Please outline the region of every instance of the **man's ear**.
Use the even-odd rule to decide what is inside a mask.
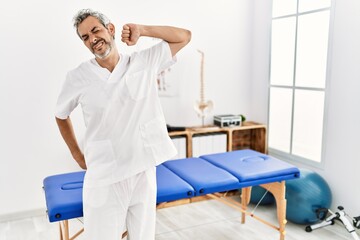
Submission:
[[[112,37],[115,38],[115,28],[114,24],[110,23],[107,25],[107,28]]]

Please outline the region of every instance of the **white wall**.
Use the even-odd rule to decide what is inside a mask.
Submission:
[[[215,102],[215,107],[212,114],[237,113],[249,114],[250,109],[251,49],[252,0],[228,0],[224,2],[212,0],[182,1],[153,0],[113,1],[108,0],[54,1],[36,0],[28,1],[12,0],[2,4],[2,12],[0,19],[1,38],[0,103],[1,114],[0,133],[1,154],[0,167],[0,221],[19,216],[24,216],[24,213],[46,208],[42,188],[43,177],[59,173],[80,170],[71,157],[57,129],[53,114],[57,96],[67,71],[75,67],[92,56],[77,37],[72,27],[72,16],[81,8],[92,8],[106,13],[115,24],[120,33],[121,26],[127,22],[153,24],[174,25],[190,29],[193,34],[192,42],[179,56],[179,64],[183,70],[179,75],[179,93],[177,97],[162,99],[164,110],[168,123],[175,125],[200,125],[200,121],[193,110],[193,104],[198,98],[200,74],[200,57],[195,49],[201,49],[206,54],[205,77],[207,98]],[[80,140],[84,130],[80,110],[76,110],[72,117]],[[133,52],[137,47],[129,48],[118,42],[118,49],[123,52]],[[207,124],[211,122],[211,116],[206,119]]]
[[[330,68],[329,89],[327,93],[328,101],[327,123],[325,131],[325,140],[324,167],[320,169],[314,169],[326,179],[333,191],[333,208],[342,205],[350,216],[356,216],[360,215],[360,189],[358,185],[360,165],[359,149],[360,123],[360,109],[358,105],[360,101],[360,2],[356,0],[335,0],[334,5],[335,14],[331,49],[332,49]],[[268,98],[267,94],[269,65],[269,37],[270,31],[269,18],[271,18],[271,5],[270,1],[257,0],[254,6],[255,10],[254,21],[254,43],[252,89],[251,95],[252,99],[250,116],[255,120],[267,123],[267,106]]]
[[[195,49],[199,49],[205,52],[205,61],[204,72],[205,78],[205,97],[214,102],[214,108],[211,114],[206,119],[205,124],[211,124],[213,114],[243,114],[247,115],[249,111],[250,85],[251,63],[249,60],[251,56],[251,20],[251,1],[243,1],[230,0],[223,3],[215,0],[209,1],[203,0],[201,1],[193,1],[196,5],[189,3],[180,3],[186,5],[186,11],[190,16],[182,22],[192,22],[188,25],[192,29],[193,38],[190,46],[185,49],[182,54],[183,59],[179,59],[178,65],[184,69],[179,84],[179,96],[174,98],[163,98],[162,101],[168,123],[174,125],[188,126],[201,125],[201,119],[198,117],[193,109],[195,102],[200,99],[200,55]]]

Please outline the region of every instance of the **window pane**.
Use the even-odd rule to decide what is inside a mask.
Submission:
[[[293,135],[293,139],[292,154],[300,156],[317,162],[321,162],[322,137],[323,129],[324,96],[324,92],[304,90],[295,90],[294,118]]]
[[[328,42],[329,20],[329,11],[324,11],[315,13],[299,16],[298,23],[297,57],[296,64],[296,86],[315,87],[324,88],[325,86],[326,71]]]
[[[278,88],[273,87],[270,91],[270,101],[269,132],[269,147],[283,151],[289,153],[290,151],[290,141],[292,105],[292,89],[288,89]]]
[[[331,6],[331,0],[299,0],[299,10],[300,14],[302,12],[308,11],[315,10],[323,8],[326,8]]]
[[[283,85],[292,86],[293,84],[294,59],[295,49],[295,17],[290,17],[288,18],[278,19],[272,21],[271,60],[271,70],[270,83],[273,85]]]
[[[297,4],[297,0],[273,0],[273,17],[295,14],[296,12]]]

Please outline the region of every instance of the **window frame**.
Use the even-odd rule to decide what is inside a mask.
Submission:
[[[270,127],[270,93],[272,88],[280,88],[291,89],[292,93],[292,100],[290,138],[290,144],[289,153],[268,146],[268,154],[286,161],[289,162],[302,164],[318,168],[323,169],[326,161],[325,160],[327,135],[326,132],[328,120],[327,115],[328,117],[330,90],[331,69],[332,55],[333,32],[334,24],[334,10],[335,0],[330,0],[330,6],[325,8],[320,8],[315,10],[307,11],[299,13],[299,0],[297,1],[296,13],[275,17],[271,17],[270,38],[270,45],[269,66],[268,87],[267,126]],[[318,13],[316,12],[329,11],[329,28],[328,35],[327,58],[326,63],[325,84],[324,88],[296,86],[296,67],[297,49],[299,16],[309,14]],[[296,89],[314,91],[320,91],[324,93],[324,99],[323,120],[322,131],[321,154],[320,161],[318,162],[292,153],[294,126],[295,98],[295,93]],[[290,17],[295,17],[295,39],[294,52],[293,69],[292,84],[291,86],[271,84],[271,73],[272,43],[272,29],[273,21],[282,18],[288,18]],[[267,137],[267,141],[269,144],[269,136],[271,133],[269,128]]]

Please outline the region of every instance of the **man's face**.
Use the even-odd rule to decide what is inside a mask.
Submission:
[[[105,58],[109,55],[113,48],[113,38],[115,31],[114,26],[110,23],[106,29],[95,17],[89,16],[78,26],[78,32],[81,38],[84,43],[95,56],[101,59]]]

